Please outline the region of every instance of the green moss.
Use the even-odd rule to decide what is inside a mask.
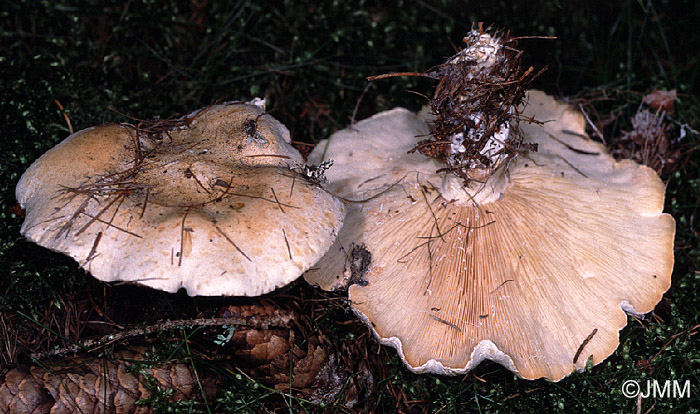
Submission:
[[[434,84],[422,78],[396,78],[367,84],[365,76],[397,71],[422,71],[445,60],[474,21],[510,28],[514,35],[558,36],[556,40],[522,40],[528,64],[550,68],[534,85],[553,94],[571,95],[586,90],[605,90],[613,100],[595,106],[601,115],[613,111],[618,117],[605,132],[614,137],[636,110],[641,94],[655,88],[677,88],[680,94],[675,121],[700,129],[698,44],[700,37],[695,27],[700,18],[700,3],[691,0],[596,2],[520,1],[398,1],[391,6],[371,1],[200,2],[179,0],[117,2],[9,0],[3,5],[0,35],[0,116],[3,126],[0,142],[0,311],[9,314],[19,310],[31,315],[61,304],[61,298],[83,291],[91,280],[72,260],[46,251],[20,238],[21,218],[15,206],[14,188],[21,173],[35,158],[70,134],[59,101],[75,130],[105,122],[128,121],[124,114],[140,118],[181,114],[219,100],[268,98],[270,112],[291,128],[294,140],[313,142],[348,124],[357,105],[357,119],[397,105],[418,109],[426,100],[408,91],[429,95]],[[381,351],[388,361],[375,395],[361,404],[364,411],[447,412],[629,412],[637,410],[637,401],[621,395],[621,385],[627,380],[691,380],[691,398],[643,399],[641,412],[697,412],[700,405],[700,346],[692,328],[700,323],[700,256],[698,228],[700,170],[697,153],[668,182],[667,210],[677,219],[676,262],[672,286],[656,312],[660,319],[637,323],[633,319],[621,333],[621,347],[602,364],[556,383],[522,380],[496,364],[482,364],[473,374],[452,378],[413,375],[387,349]],[[297,410],[327,410],[233,376],[211,408],[221,412],[254,412],[286,402]],[[168,412],[207,411],[203,405],[168,406],[160,393],[148,403]],[[698,137],[689,132],[684,139],[688,147],[698,146]],[[341,336],[351,334],[338,326],[333,332]],[[642,363],[658,355],[647,369]]]

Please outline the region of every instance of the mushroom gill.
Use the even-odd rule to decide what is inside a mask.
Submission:
[[[306,279],[325,288],[334,288],[349,272],[347,253],[350,246],[364,244],[373,259],[362,279],[368,283],[350,285],[349,296],[353,308],[369,325],[382,343],[394,346],[412,371],[451,374],[467,372],[484,359],[493,359],[528,379],[544,377],[556,381],[585,366],[589,356],[596,365],[613,352],[619,344],[618,331],[627,324],[625,310],[641,314],[651,311],[669,287],[673,261],[674,219],[662,213],[665,187],[653,170],[628,160],[616,162],[602,146],[586,137],[582,115],[541,92],[531,91],[526,94],[522,116],[542,122],[521,125],[523,141],[537,145],[538,151],[526,151],[501,165],[487,180],[461,187],[464,196],[457,200],[443,186],[451,171],[440,171],[436,160],[405,152],[428,132],[423,117],[398,108],[370,118],[334,135],[309,156],[311,162],[319,162],[322,152],[336,163],[326,174],[331,189],[346,198],[367,199],[351,209],[336,243]],[[378,131],[376,122],[388,125]]]

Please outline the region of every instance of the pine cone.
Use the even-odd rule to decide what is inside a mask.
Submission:
[[[373,383],[372,374],[367,370],[362,370],[361,379],[365,384],[348,383],[348,379],[357,369],[351,355],[350,349],[344,344],[333,343],[321,333],[306,326],[305,317],[294,312],[280,310],[270,306],[229,306],[223,313],[224,317],[235,315],[245,317],[251,320],[256,314],[260,320],[276,318],[295,322],[285,326],[271,324],[263,327],[250,324],[237,328],[224,350],[229,356],[230,362],[253,379],[278,390],[289,390],[291,386],[295,391],[299,391],[312,401],[334,401],[344,391],[344,404],[351,406],[357,401],[358,393],[367,390],[366,383]],[[290,317],[279,318],[285,314]]]
[[[292,368],[292,387],[296,389],[307,389],[313,384],[316,377],[328,360],[329,343],[323,344],[318,335],[305,335],[300,327],[290,323],[285,326],[276,326],[272,325],[258,326],[251,324],[237,328],[225,349],[233,363],[249,375],[264,384],[279,389],[288,389],[290,385],[290,361]],[[298,322],[299,316],[293,312],[278,310],[270,306],[229,306],[223,316],[239,315],[249,319],[258,318],[262,320],[288,315],[290,317],[282,319]]]
[[[118,352],[113,359],[77,358],[70,358],[58,366],[33,366],[28,369],[18,368],[8,371],[0,380],[0,413],[25,414],[41,414],[50,412],[54,414],[89,413],[147,413],[151,411],[150,407],[136,405],[137,400],[150,397],[152,388],[173,389],[170,401],[191,400],[201,398],[202,390],[200,390],[194,372],[189,364],[170,362],[151,368],[145,368],[128,372],[135,362],[144,359],[142,349]],[[213,396],[215,392],[214,382],[205,378],[201,380],[206,396]]]

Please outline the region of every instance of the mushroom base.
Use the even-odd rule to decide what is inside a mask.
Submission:
[[[465,180],[450,172],[444,173],[440,189],[440,193],[445,200],[453,202],[458,206],[468,206],[481,205],[500,200],[507,186],[508,182],[505,164],[495,170],[492,175],[482,181],[472,180],[465,186]]]

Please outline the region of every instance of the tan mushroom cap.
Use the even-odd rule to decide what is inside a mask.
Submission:
[[[628,160],[617,162],[606,153],[603,146],[585,137],[583,116],[541,92],[531,91],[523,113],[545,123],[521,125],[527,142],[537,143],[540,149],[512,160],[504,173],[491,178],[504,181],[504,185],[485,185],[469,190],[472,202],[454,202],[441,197],[444,174],[425,173],[425,166],[412,166],[418,173],[407,176],[400,184],[351,211],[346,221],[361,226],[355,243],[365,243],[373,258],[365,277],[366,286],[351,285],[348,292],[354,310],[370,325],[382,343],[394,346],[412,371],[448,374],[465,373],[484,359],[495,360],[527,379],[544,377],[556,381],[585,366],[589,355],[595,365],[611,354],[619,344],[618,331],[627,324],[626,311],[641,314],[651,311],[671,284],[675,222],[670,215],[662,213],[665,187],[653,170]],[[339,142],[337,135],[331,138],[325,157],[337,161],[327,175],[331,182],[358,167],[337,162],[344,158],[333,149],[345,150],[352,145],[354,160],[367,159],[365,143],[383,139],[397,143],[396,157],[404,161],[405,143],[428,131],[424,126],[416,127],[410,135],[397,127],[396,134],[382,135],[371,131],[362,122],[352,127],[357,131],[353,144]],[[339,269],[345,258],[331,249],[315,268]],[[377,177],[394,170],[388,150],[372,170]],[[344,196],[355,197],[359,186],[346,183],[334,189]],[[387,189],[384,182],[375,189],[364,189],[363,195]],[[329,279],[312,282],[334,287]]]
[[[49,249],[68,254],[100,280],[132,282],[173,293],[183,286],[190,295],[260,295],[291,282],[320,258],[328,249],[342,223],[344,212],[343,202],[288,168],[303,162],[299,153],[291,145],[288,129],[257,106],[242,104],[225,104],[208,107],[185,116],[159,134],[137,134],[132,126],[109,125],[90,128],[73,134],[34,162],[21,178],[16,190],[17,198],[27,213],[21,231],[27,238]],[[142,130],[155,131],[157,121]]]

